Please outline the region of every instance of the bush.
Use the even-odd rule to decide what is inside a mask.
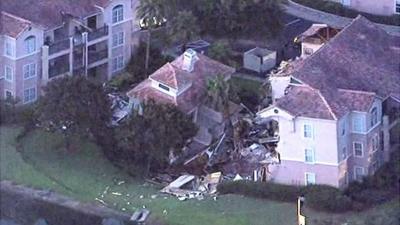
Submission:
[[[352,209],[352,202],[350,198],[346,196],[338,189],[330,186],[324,185],[312,185],[310,186],[304,187],[304,191],[307,206],[308,206],[316,210],[331,212],[344,212]]]
[[[20,124],[24,126],[29,126],[33,125],[35,120],[34,113],[34,109],[35,105],[29,104],[31,105],[18,105],[19,101],[10,99],[11,100],[0,100],[0,124]]]
[[[291,202],[295,201],[301,194],[301,188],[296,186],[292,186],[272,183],[265,183],[249,181],[231,181],[229,182],[225,182],[218,185],[218,192],[222,194],[226,194],[230,193],[237,194],[241,194],[247,196],[270,199],[278,201]]]

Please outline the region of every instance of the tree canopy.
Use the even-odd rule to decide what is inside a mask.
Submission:
[[[119,154],[129,163],[133,162],[137,164],[140,164],[146,168],[146,173],[165,167],[168,163],[168,159],[170,152],[179,155],[187,140],[193,137],[197,132],[197,126],[192,122],[191,118],[182,112],[173,105],[161,104],[157,104],[153,101],[149,101],[143,105],[143,111],[142,115],[137,115],[133,116],[124,124],[117,128],[116,135],[118,146]]]
[[[40,98],[37,109],[38,118],[42,125],[54,131],[64,133],[67,139],[74,135],[94,137],[97,139],[103,139],[108,131],[107,125],[111,118],[112,114],[109,101],[106,94],[101,86],[81,76],[66,76],[50,81],[44,88],[44,96]]]

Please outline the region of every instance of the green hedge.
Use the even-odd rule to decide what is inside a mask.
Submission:
[[[226,194],[230,193],[235,194],[240,194],[246,196],[269,199],[271,200],[287,202],[295,202],[299,196],[304,195],[306,199],[306,205],[316,210],[330,212],[344,212],[352,209],[352,202],[350,198],[346,196],[338,189],[330,186],[322,185],[313,185],[304,187],[287,185],[272,183],[265,183],[249,181],[228,181],[230,182],[225,182],[218,185],[218,192],[221,194]]]

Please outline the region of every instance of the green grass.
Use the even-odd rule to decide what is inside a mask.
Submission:
[[[282,203],[233,195],[218,196],[217,202],[208,197],[202,201],[196,200],[191,200],[180,202],[176,198],[161,194],[157,191],[161,188],[129,176],[115,167],[106,160],[96,145],[83,141],[79,141],[79,150],[71,153],[66,152],[63,146],[62,138],[53,134],[37,130],[30,134],[21,141],[22,149],[21,154],[17,152],[15,138],[20,131],[17,127],[0,127],[0,145],[1,149],[0,168],[0,178],[14,181],[14,182],[38,188],[51,189],[82,201],[97,202],[101,204],[96,198],[102,200],[110,207],[123,211],[132,212],[139,208],[145,207],[151,209],[153,215],[169,224],[178,225],[200,225],[205,224],[238,225],[270,225],[295,224],[295,217],[296,213],[295,204],[287,203]],[[336,222],[353,221],[355,225],[365,222],[366,215],[374,215],[378,218],[387,217],[393,218],[393,209],[399,209],[398,205],[389,205],[358,215],[352,213],[336,215],[332,215],[308,211],[311,224],[339,224]],[[327,221],[333,223],[323,223]],[[391,208],[392,212],[388,213]]]

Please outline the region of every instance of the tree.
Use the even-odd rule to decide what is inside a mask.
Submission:
[[[217,75],[215,79],[212,79],[208,80],[207,87],[207,92],[206,105],[210,106],[213,109],[217,111],[225,113],[223,114],[228,116],[229,112],[229,83],[223,78],[225,77],[221,75]]]
[[[192,12],[185,10],[186,11],[181,11],[173,18],[168,27],[168,34],[169,32],[171,38],[174,42],[178,41],[182,41],[183,42],[182,51],[186,51],[186,44],[193,39],[198,36],[199,30],[197,19],[192,13]]]
[[[117,128],[117,137],[120,154],[124,157],[128,165],[134,162],[145,167],[145,176],[151,171],[163,168],[168,164],[168,158],[171,151],[175,155],[179,155],[187,140],[191,138],[197,133],[197,126],[192,122],[191,118],[179,110],[173,105],[161,104],[157,104],[153,101],[148,101],[143,107],[143,114],[134,116],[119,128]]]
[[[233,53],[231,48],[227,42],[223,41],[217,41],[216,43],[212,44],[210,48],[208,53],[210,57],[211,58],[222,63],[232,66],[235,66],[236,63],[232,58]]]
[[[55,79],[49,82],[44,89],[44,96],[39,100],[37,112],[40,123],[53,131],[62,133],[65,139],[66,149],[70,151],[70,146],[72,136],[85,136],[94,137],[97,141],[106,138],[109,131],[107,125],[111,118],[112,114],[110,107],[111,105],[105,93],[100,85],[81,76],[73,76],[75,77],[66,76],[66,77]]]
[[[147,76],[148,69],[149,65],[150,52],[151,36],[152,30],[156,28],[166,17],[167,13],[167,5],[165,1],[161,0],[140,0],[140,4],[137,7],[137,19],[143,21],[144,25],[147,29],[148,30],[147,41],[146,57],[145,64],[145,75]]]

